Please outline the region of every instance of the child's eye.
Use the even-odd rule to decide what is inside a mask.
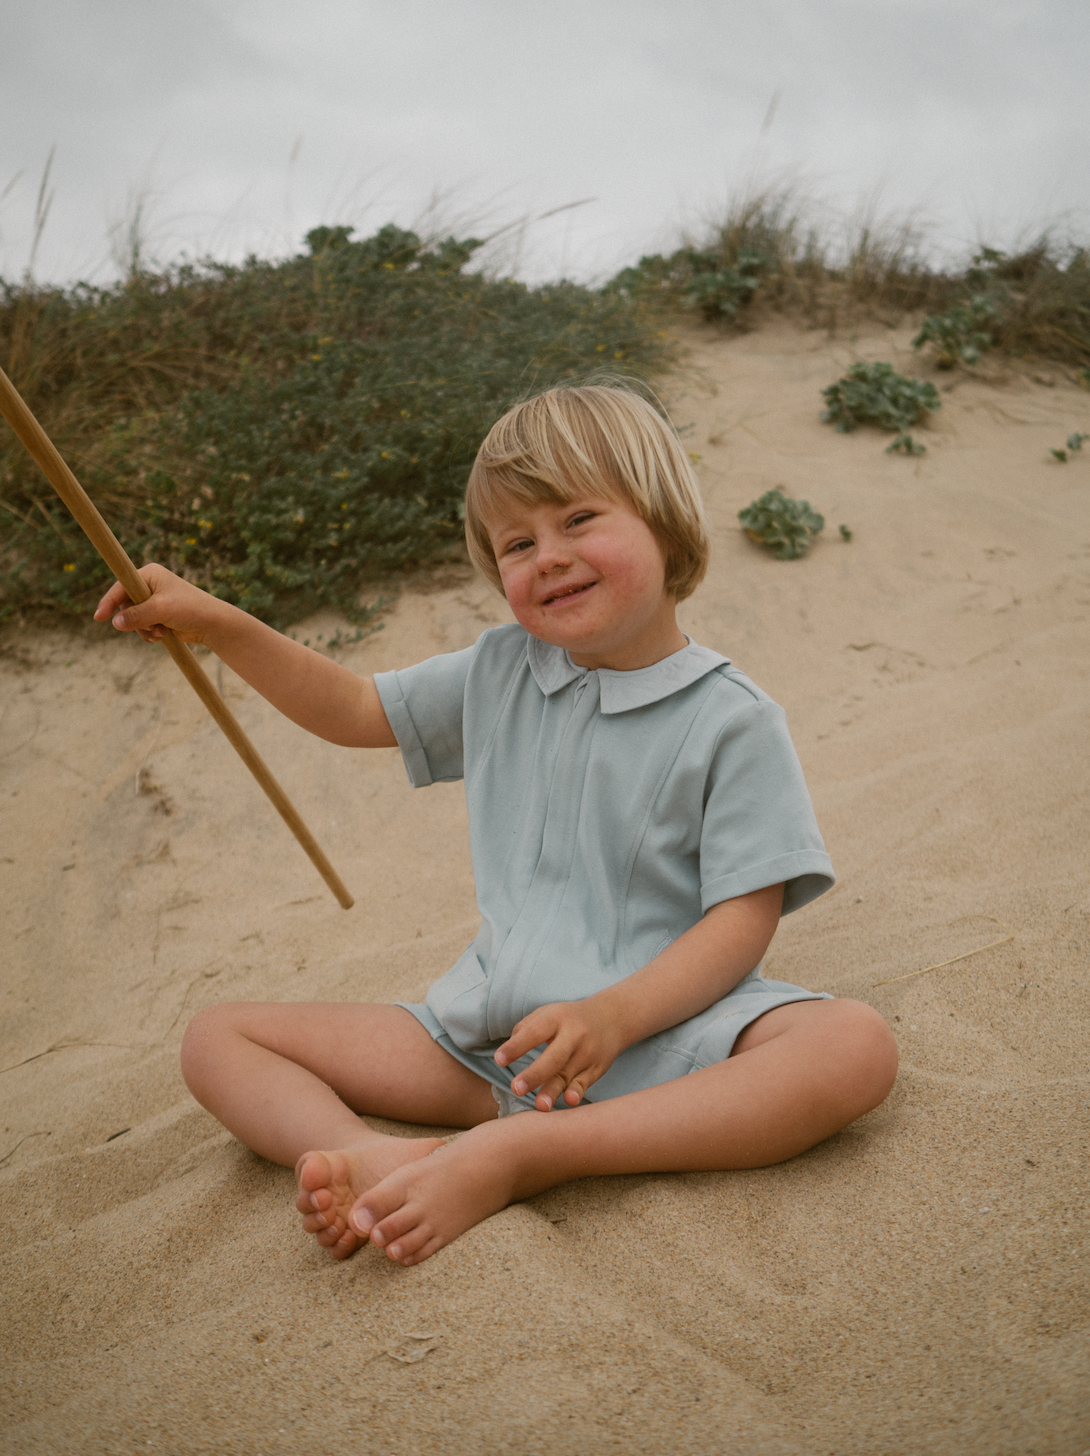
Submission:
[[[569,526],[577,526],[583,524],[593,519],[596,513],[592,511],[585,511],[579,513],[570,520]]]
[[[509,544],[506,550],[509,553],[516,552],[522,552],[532,547],[533,543],[529,538],[523,538]]]

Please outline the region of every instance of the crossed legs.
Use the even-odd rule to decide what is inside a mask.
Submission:
[[[193,1095],[248,1147],[272,1161],[296,1167],[303,1227],[336,1257],[346,1257],[368,1239],[404,1266],[419,1263],[499,1208],[571,1179],[598,1174],[711,1170],[765,1166],[794,1156],[836,1132],[884,1100],[896,1076],[897,1050],[887,1024],[871,1007],[849,1000],[794,1003],[767,1013],[744,1030],[729,1061],[640,1092],[559,1112],[526,1112],[499,1121],[490,1085],[449,1056],[405,1009],[386,1005],[226,1003],[200,1012],[190,1024],[182,1049],[183,1072]],[[469,1130],[454,1142],[385,1136],[368,1127],[366,1115]]]

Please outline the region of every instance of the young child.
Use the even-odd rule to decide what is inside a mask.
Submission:
[[[504,594],[518,623],[487,630],[473,647],[365,680],[153,564],[141,572],[154,594],[139,607],[115,584],[94,614],[153,642],[167,625],[186,641],[202,642],[298,725],[350,747],[400,747],[413,786],[464,778],[481,927],[473,944],[419,1005],[221,1003],[197,1014],[185,1035],[181,1065],[192,1094],[252,1151],[296,1170],[303,1227],[340,1259],[368,1240],[404,1266],[417,1265],[488,1215],[561,1182],[594,1174],[733,1169],[769,1165],[803,1152],[883,1101],[896,1075],[896,1047],[885,1021],[869,1007],[760,977],[760,964],[778,921],[834,883],[782,710],[718,653],[694,644],[679,630],[674,609],[703,578],[709,548],[696,481],[675,433],[643,398],[620,387],[556,388],[514,408],[491,429],[472,470],[466,496],[467,541],[475,564]],[[371,1130],[366,1115],[469,1130],[453,1141],[390,1137]]]

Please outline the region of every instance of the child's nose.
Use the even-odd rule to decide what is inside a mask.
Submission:
[[[571,565],[572,555],[569,545],[561,535],[551,535],[539,537],[536,563],[540,573],[545,574],[555,571],[567,569]]]

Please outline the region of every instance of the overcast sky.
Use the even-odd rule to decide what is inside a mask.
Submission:
[[[746,183],[795,176],[833,219],[872,204],[880,213],[916,211],[932,228],[936,246],[959,253],[979,237],[1003,243],[1054,220],[1073,233],[1090,231],[1090,3],[1082,0],[298,0],[4,0],[0,6],[0,193],[0,275],[16,279],[30,262],[38,188],[52,147],[51,206],[34,259],[34,276],[54,281],[114,275],[109,236],[141,200],[154,256],[287,254],[316,223],[349,223],[367,233],[390,219],[411,226],[438,194],[438,222],[481,234],[526,216],[535,221],[507,232],[501,265],[530,277],[601,277],[712,215]],[[585,199],[584,205],[539,221],[539,214]]]

